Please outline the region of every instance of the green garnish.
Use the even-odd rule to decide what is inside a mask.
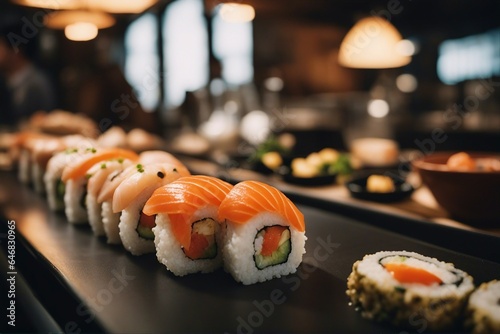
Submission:
[[[141,164],[137,164],[136,167],[138,171],[138,172],[143,173],[144,171],[143,165]]]
[[[116,160],[120,163],[120,164],[124,162],[124,159],[122,158],[120,158]]]
[[[107,168],[106,163],[102,163],[100,167],[102,169],[106,169]]]
[[[88,179],[92,177],[92,174],[88,173],[85,175],[86,180],[87,179]]]
[[[250,162],[255,163],[260,161],[263,155],[269,152],[277,152],[282,155],[287,155],[290,150],[283,146],[275,136],[271,136],[260,144],[249,158]]]
[[[88,148],[87,147],[86,152],[96,153],[98,151],[94,148]]]
[[[70,154],[78,152],[78,149],[74,148],[70,149],[66,149],[65,151],[65,154]]]

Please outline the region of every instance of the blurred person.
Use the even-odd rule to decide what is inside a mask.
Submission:
[[[27,38],[23,36],[22,27],[18,25],[9,25],[0,28],[0,116],[1,124],[7,124],[12,125],[27,118],[37,111],[41,110],[50,111],[55,108],[55,98],[52,83],[44,72],[35,64],[34,59],[36,44],[35,38]]]

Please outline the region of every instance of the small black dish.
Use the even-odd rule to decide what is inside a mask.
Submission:
[[[337,174],[321,174],[317,176],[311,177],[298,177],[293,175],[291,169],[287,166],[283,166],[277,171],[282,177],[285,182],[292,184],[303,186],[322,186],[329,185],[333,184],[336,180]]]
[[[352,197],[360,199],[378,202],[384,202],[384,203],[400,201],[405,199],[409,197],[414,191],[414,187],[409,183],[400,178],[390,176],[395,186],[395,191],[391,192],[383,193],[375,192],[371,192],[366,189],[367,180],[370,175],[365,176],[353,179],[347,182],[346,185]]]
[[[259,160],[250,164],[252,170],[261,174],[265,175],[269,175],[274,173],[274,171],[268,167],[263,163]]]

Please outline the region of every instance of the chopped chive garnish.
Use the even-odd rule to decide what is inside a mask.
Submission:
[[[106,163],[102,163],[100,167],[102,169],[106,169],[107,168]]]
[[[136,165],[138,172],[143,173],[144,171],[143,165],[141,164],[137,164],[137,167]]]

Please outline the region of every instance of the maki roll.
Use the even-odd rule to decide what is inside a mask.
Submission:
[[[65,167],[71,162],[81,158],[87,150],[86,149],[68,148],[63,151],[55,154],[49,159],[44,176],[44,181],[47,199],[50,209],[54,211],[64,211],[65,207],[64,198],[66,192],[66,188],[65,184],[62,180],[62,174]]]
[[[93,232],[97,236],[104,236],[105,234],[104,227],[102,221],[102,205],[97,201],[97,197],[107,178],[113,173],[119,173],[134,163],[128,159],[114,159],[101,163],[97,169],[88,180],[87,189],[87,193],[85,201],[88,215],[88,220]]]
[[[400,327],[410,327],[412,321],[420,321],[425,320],[426,327],[430,330],[451,330],[456,327],[462,314],[467,299],[474,288],[473,278],[465,272],[456,268],[453,264],[444,262],[412,252],[404,251],[383,251],[371,255],[367,255],[361,260],[354,263],[352,273],[348,276],[346,293],[355,307],[359,308],[363,317],[382,322],[388,322]]]
[[[112,199],[112,209],[115,214],[120,214],[117,232],[124,247],[134,255],[140,255],[146,253],[154,252],[155,248],[153,240],[154,236],[151,230],[154,226],[154,218],[144,213],[143,208],[146,202],[156,189],[181,177],[190,175],[189,171],[185,168],[167,163],[157,163],[148,165],[136,164],[136,171],[128,177],[117,187]]]
[[[225,269],[238,281],[246,285],[261,282],[295,272],[300,263],[305,252],[305,224],[303,215],[295,205],[279,190],[262,182],[252,181],[244,181],[235,185],[231,191],[220,205],[218,213],[219,220],[227,222],[226,232],[223,252]]]
[[[87,191],[87,183],[93,172],[97,171],[101,162],[111,159],[123,159],[138,160],[138,155],[134,152],[129,150],[114,148],[116,149],[104,149],[88,148],[85,155],[65,167],[62,174],[61,179],[65,184],[64,204],[66,216],[69,222],[73,224],[80,224],[88,222],[88,218],[87,209],[85,203]],[[90,168],[94,169],[89,173]]]
[[[199,272],[211,272],[218,268],[222,265],[221,249],[224,226],[217,218],[217,212],[220,204],[232,188],[232,185],[215,177],[196,175],[181,178],[156,190],[147,202],[143,210],[144,214],[151,216],[156,215],[155,226],[152,230],[154,234],[154,241],[158,260],[167,267],[169,271],[178,276]]]
[[[473,334],[487,334],[500,333],[500,280],[494,280],[481,284],[470,296],[467,308],[467,314],[466,327],[471,330]]]

